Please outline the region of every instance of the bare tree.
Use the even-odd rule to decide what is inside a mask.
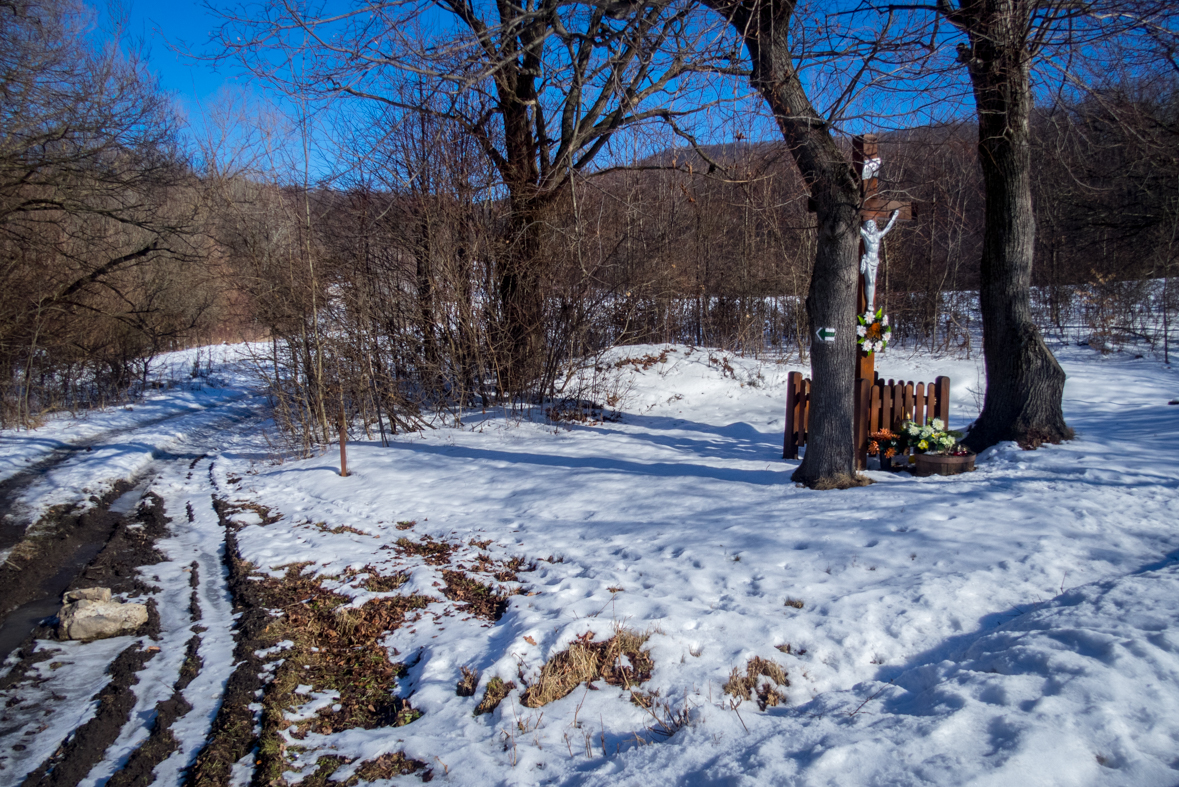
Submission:
[[[158,290],[167,280],[143,270],[173,258],[196,259],[193,236],[199,205],[195,184],[174,142],[174,123],[168,103],[135,57],[121,54],[116,40],[99,44],[92,30],[93,16],[82,4],[65,1],[14,0],[0,4],[0,193],[0,285],[6,293],[0,325],[0,353],[6,366],[7,403],[17,402],[4,416],[25,422],[35,408],[30,399],[37,370],[48,380],[59,363],[73,364],[80,356],[108,369],[116,389],[127,383],[126,366],[178,329],[176,321],[159,318],[168,300]],[[102,355],[114,346],[102,336],[122,335],[117,355]]]
[[[325,99],[346,95],[383,103],[409,116],[422,112],[446,118],[476,140],[497,171],[510,210],[495,257],[495,275],[501,322],[499,388],[519,395],[539,379],[544,350],[543,318],[548,271],[538,242],[555,200],[567,191],[570,177],[591,167],[617,133],[657,120],[684,126],[686,117],[716,99],[687,93],[695,75],[732,70],[717,56],[714,33],[702,22],[696,4],[682,0],[660,0],[640,8],[548,1],[520,5],[482,0],[446,0],[438,4],[401,0],[365,4],[337,15],[313,15],[290,2],[270,6],[260,18],[229,16],[219,38],[225,53],[238,54],[253,72],[272,78],[283,90]],[[397,86],[409,77],[425,83],[430,101],[409,100]],[[299,57],[298,79],[280,78],[273,61]]]
[[[855,483],[854,416],[853,393],[858,349],[854,333],[858,268],[860,189],[860,176],[833,134],[832,124],[848,97],[857,94],[871,58],[882,48],[883,35],[870,42],[862,55],[862,66],[836,91],[839,95],[830,111],[822,114],[812,101],[799,71],[805,59],[813,55],[795,22],[796,0],[704,0],[705,4],[720,14],[740,37],[748,53],[752,69],[751,82],[767,104],[807,186],[818,226],[815,262],[806,301],[810,332],[834,329],[834,340],[814,342],[811,355],[812,391],[806,456],[792,478],[813,487],[842,487]]]
[[[937,12],[967,37],[957,48],[959,60],[965,65],[973,91],[979,127],[978,150],[986,197],[980,292],[987,382],[983,411],[965,440],[975,451],[1008,439],[1029,447],[1070,439],[1073,433],[1063,419],[1062,400],[1065,376],[1032,320],[1030,286],[1037,237],[1031,173],[1031,124],[1034,102],[1032,75],[1036,61],[1069,79],[1068,59],[1093,57],[1113,41],[1120,56],[1133,52],[1140,35],[1174,43],[1174,4],[1143,0],[1107,0],[1089,3],[1064,3],[1046,0],[937,0]]]

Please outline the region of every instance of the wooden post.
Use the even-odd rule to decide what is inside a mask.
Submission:
[[[347,436],[345,414],[342,406],[339,412],[338,424],[340,455],[340,473],[341,477],[348,477],[346,447]]]
[[[857,465],[859,469],[866,469],[870,400],[871,380],[861,377],[856,380],[856,421],[854,430],[856,446]]]
[[[861,180],[861,195],[862,201],[859,216],[861,222],[871,220],[888,220],[894,210],[899,211],[898,220],[905,221],[915,220],[917,216],[917,207],[915,203],[887,200],[879,195],[879,179],[875,169],[869,178]],[[879,158],[879,144],[877,135],[868,134],[852,137],[852,162],[857,174],[862,177],[865,162]],[[874,363],[876,354],[860,351],[857,355],[856,376],[874,382],[876,374]],[[879,308],[878,304],[868,305],[864,277],[862,273],[858,276],[857,315],[863,314],[871,308]],[[864,254],[865,248],[861,237],[860,254]],[[856,449],[866,449],[866,443]]]
[[[940,376],[935,379],[936,394],[934,404],[935,415],[948,425],[949,421],[950,397],[950,378],[946,376]]]
[[[786,412],[786,421],[783,448],[783,459],[798,459],[798,441],[797,432],[802,428],[802,401],[803,375],[799,372],[790,372],[788,376]]]

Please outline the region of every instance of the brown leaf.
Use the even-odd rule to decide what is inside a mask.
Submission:
[[[535,645],[537,644],[535,640],[530,636],[525,635],[524,640],[531,645]]]

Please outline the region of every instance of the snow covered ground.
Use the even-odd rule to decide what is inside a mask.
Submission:
[[[246,418],[259,398],[251,389],[255,383],[247,345],[220,345],[165,354],[154,362],[152,378],[158,387],[133,403],[86,412],[75,418],[66,412],[50,415],[43,426],[32,430],[14,429],[0,430],[0,482],[27,476],[30,480],[14,501],[12,516],[33,523],[53,505],[77,503],[81,509],[91,506],[91,498],[103,496],[120,480],[132,480],[148,472],[154,462],[166,457],[173,448],[182,451],[194,433],[222,423],[228,413],[237,419]],[[200,376],[193,376],[194,362],[200,367]],[[6,557],[8,549],[0,549],[0,561]]]
[[[1078,439],[1029,453],[1005,444],[983,453],[973,474],[949,478],[868,472],[875,485],[816,493],[788,481],[797,463],[781,460],[785,375],[798,368],[680,346],[667,351],[665,362],[622,366],[628,397],[621,421],[557,426],[494,412],[467,416],[465,426],[349,444],[349,478],[338,476],[335,453],[273,465],[257,435],[228,438],[210,460],[233,501],[262,505],[281,518],[266,525],[255,516],[236,534],[243,558],[275,577],[294,562],[358,606],[383,594],[366,586],[366,576],[406,574],[398,594],[417,593],[433,600],[382,642],[408,669],[397,688],[424,715],[406,726],[318,733],[288,739],[289,783],[311,776],[324,753],[347,758],[334,779],[347,779],[364,761],[395,751],[429,764],[436,781],[455,784],[1172,785],[1179,783],[1179,411],[1179,375],[1154,360],[1075,348],[1055,348],[1069,376],[1064,409]],[[577,640],[605,640],[621,626],[645,633],[654,669],[637,690],[655,704],[649,711],[632,702],[632,691],[599,681],[539,708],[525,707],[521,697],[546,662]],[[522,556],[538,563],[502,586],[517,593],[495,623],[473,617],[442,593],[445,568],[396,547],[428,538],[454,545],[450,566]],[[877,366],[885,377],[926,380],[945,373],[954,379],[951,426],[962,427],[977,414],[978,361],[884,354]],[[724,684],[753,657],[777,662],[787,672],[786,703],[765,708],[722,692]],[[517,685],[493,713],[472,715],[489,682],[497,677]],[[160,546],[178,567],[198,545],[184,541],[184,519],[172,513],[174,538]],[[158,490],[171,510],[197,494],[176,480]],[[481,675],[474,697],[455,694],[463,666]],[[331,704],[331,695],[309,683],[306,716]],[[617,349],[613,360],[659,355],[661,346]],[[176,756],[156,775],[176,778]],[[18,467],[23,455],[9,444],[6,460]]]

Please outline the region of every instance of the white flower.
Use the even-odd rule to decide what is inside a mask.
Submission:
[[[887,327],[888,325],[889,327],[889,319],[888,315],[884,315],[882,319],[882,325]]]
[[[867,328],[860,324],[857,328],[857,335],[863,337],[867,336]]]

